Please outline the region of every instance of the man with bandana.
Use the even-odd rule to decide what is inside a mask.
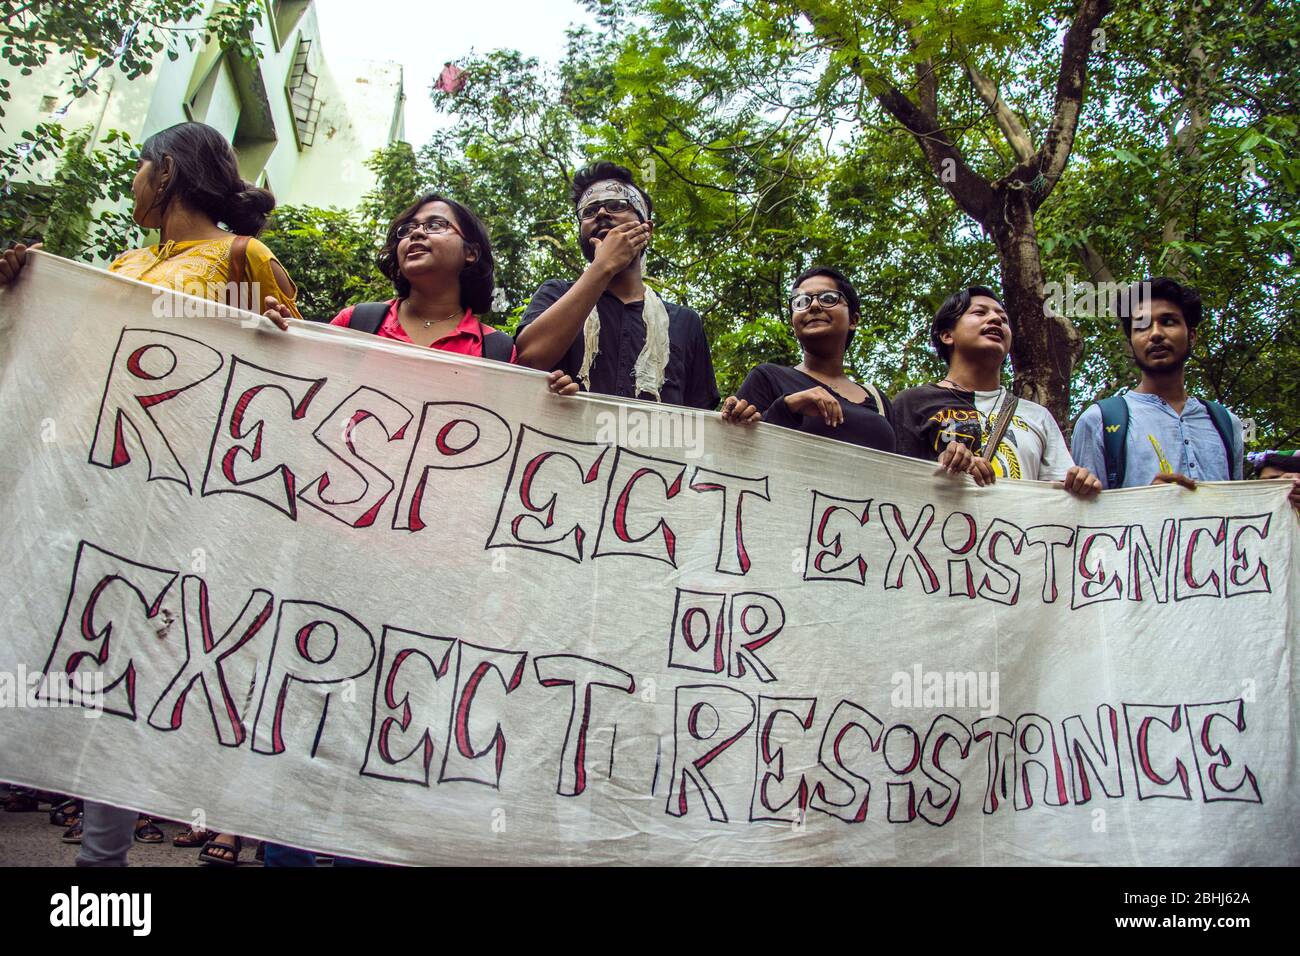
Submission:
[[[1141,376],[1138,386],[1117,397],[1088,407],[1077,421],[1071,447],[1076,462],[1095,471],[1106,488],[1172,483],[1194,490],[1197,482],[1242,479],[1242,423],[1225,409],[1187,394],[1184,369],[1194,346],[1203,308],[1199,292],[1162,276],[1132,285],[1120,298],[1118,312],[1131,354]],[[1106,434],[1115,436],[1110,453]]]
[[[580,248],[590,264],[577,281],[549,279],[535,293],[516,332],[517,362],[544,371],[562,370],[579,382],[585,391],[713,410],[720,398],[701,318],[689,308],[664,301],[642,281],[644,256],[653,231],[651,199],[634,182],[628,168],[601,161],[574,174],[572,195],[578,220]],[[735,400],[730,398],[728,412],[735,415]]]

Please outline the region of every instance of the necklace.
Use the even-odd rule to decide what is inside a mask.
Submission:
[[[459,310],[439,320],[430,319],[424,322],[423,325],[424,329],[429,329],[435,322],[444,321],[455,317],[462,314]]]
[[[435,323],[453,318],[462,314],[459,310],[441,319],[430,319],[422,322],[423,328],[427,330],[432,327]],[[400,305],[399,307],[398,314],[400,320]]]

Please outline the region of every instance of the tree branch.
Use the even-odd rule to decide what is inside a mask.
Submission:
[[[1021,163],[1029,163],[1036,154],[1031,138],[1020,120],[1001,97],[995,84],[981,73],[972,65],[968,64],[966,68],[967,74],[975,91],[990,108],[997,124],[1012,149],[1017,161]]]
[[[1050,193],[1063,174],[1071,152],[1085,90],[1088,60],[1099,23],[1111,7],[1111,0],[1079,0],[1075,15],[1064,39],[1053,118],[1038,153],[1027,162],[1023,162],[1004,179],[1037,183],[1030,195],[1031,209],[1037,209]]]
[[[914,102],[896,86],[888,76],[874,72],[864,57],[858,56],[851,61],[854,72],[880,103],[918,142],[937,178],[963,211],[983,225],[993,209],[996,198],[990,183],[969,167],[961,153],[939,124],[937,116]],[[815,35],[837,48],[850,47],[849,39],[839,34],[833,26],[806,5],[802,5],[800,11],[813,27]],[[923,102],[929,99],[931,83],[937,85],[932,70],[921,69],[918,78]],[[1105,3],[1110,0],[1082,0]]]
[[[1088,241],[1084,240],[1082,244],[1077,247],[1077,253],[1082,264],[1088,270],[1090,281],[1097,282],[1113,283],[1116,281],[1113,273],[1102,257]]]

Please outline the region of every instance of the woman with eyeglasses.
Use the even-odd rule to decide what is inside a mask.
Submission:
[[[512,337],[482,322],[479,316],[491,310],[494,287],[494,262],[488,230],[471,210],[459,202],[436,193],[427,193],[398,215],[390,225],[385,242],[377,257],[380,271],[392,281],[397,296],[385,302],[359,304],[342,309],[330,323],[418,346],[513,363],[517,357]],[[551,373],[548,384],[552,393],[573,394],[578,386],[564,373]],[[270,309],[265,314],[285,329],[287,318]]]
[[[895,451],[895,439],[889,402],[874,386],[855,383],[845,371],[845,356],[860,318],[860,301],[854,287],[841,272],[827,267],[812,267],[795,279],[791,301],[791,325],[803,353],[803,361],[791,368],[766,362],[751,371],[735,397],[724,404],[724,416],[734,412],[733,404],[758,408],[765,422],[884,451]]]

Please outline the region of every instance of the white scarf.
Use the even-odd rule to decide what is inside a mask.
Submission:
[[[653,289],[645,287],[643,318],[646,332],[645,343],[635,362],[633,369],[636,396],[646,393],[653,395],[655,401],[662,401],[661,394],[669,352],[668,326],[669,322],[665,306]],[[578,377],[584,389],[590,391],[590,370],[594,359],[599,353],[600,320],[597,307],[593,307],[583,326],[584,356]]]
[[[661,394],[669,352],[668,335],[668,316],[662,301],[652,289],[645,287],[643,321],[646,331],[645,343],[634,364],[635,396],[647,393],[653,395],[655,401],[662,401]],[[585,191],[576,207],[580,210],[592,200],[627,199],[645,222],[648,218],[648,211],[642,196],[631,186],[618,180],[604,180],[595,183]],[[595,358],[599,353],[600,321],[598,307],[594,307],[586,318],[583,329],[584,345],[584,356],[578,377],[584,389],[590,392],[590,369]],[[643,271],[645,261],[643,253],[640,263]]]

